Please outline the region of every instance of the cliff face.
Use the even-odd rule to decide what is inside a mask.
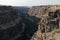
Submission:
[[[23,21],[22,23],[22,18],[15,9],[12,8],[14,7],[8,6],[0,6],[0,40],[13,40],[17,39],[17,38],[22,36],[23,32],[25,27]]]
[[[56,5],[57,6],[53,5],[54,6],[50,5],[51,6],[47,5],[49,6],[35,6],[30,9],[31,8],[25,8],[27,9],[23,8],[19,8],[19,7],[14,8],[10,6],[0,6],[0,40],[60,40],[60,6]],[[29,9],[29,13],[28,11]],[[15,11],[15,9],[16,9],[16,10]],[[17,10],[18,10],[18,11],[17,12]]]
[[[57,38],[58,37],[57,35],[58,33],[57,32],[59,31],[59,34],[60,34],[60,31],[59,31],[60,29],[59,28],[60,28],[60,23],[59,22],[60,22],[60,6],[59,5],[50,5],[50,6],[35,6],[30,9],[29,12],[28,12],[30,16],[34,16],[40,19],[41,19],[40,22],[38,23],[38,30],[34,34],[31,40],[60,40],[60,35],[59,38]],[[55,38],[55,34],[57,37]],[[57,30],[59,30],[57,31]],[[56,31],[56,32],[55,31]],[[54,34],[54,35],[53,35]]]

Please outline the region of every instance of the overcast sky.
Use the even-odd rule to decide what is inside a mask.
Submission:
[[[19,6],[30,6],[43,5],[55,5],[56,3],[56,5],[59,4],[60,4],[60,0],[0,0],[0,5],[6,5]]]

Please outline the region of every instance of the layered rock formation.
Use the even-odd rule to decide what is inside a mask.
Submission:
[[[60,40],[60,35],[59,38],[57,38],[59,36],[57,35],[58,33],[60,34],[60,29],[59,28],[60,28],[60,6],[59,5],[48,5],[48,6],[35,6],[31,8],[31,9],[29,10],[29,14],[30,16],[34,16],[40,19],[41,19],[40,22],[38,23],[38,29],[37,32],[35,32],[31,40]],[[56,36],[57,36],[57,37]],[[56,38],[55,38],[56,37]]]
[[[10,6],[0,6],[0,40],[60,40],[60,6],[59,5],[48,5],[48,6],[35,6],[31,8],[30,10],[28,9],[27,12],[24,14],[24,13],[26,10],[23,9],[24,10],[24,12],[20,10],[18,10],[19,11],[19,13],[15,9],[13,9],[13,7]],[[28,10],[30,11],[28,12]],[[20,13],[20,12],[22,12]],[[18,9],[19,9],[19,8]],[[28,12],[28,13],[27,12]],[[31,38],[32,37],[32,38]]]
[[[8,6],[0,6],[0,40],[16,40],[17,38],[22,36],[25,26],[23,22],[22,23],[22,18],[21,17],[15,9],[12,8],[14,7]]]

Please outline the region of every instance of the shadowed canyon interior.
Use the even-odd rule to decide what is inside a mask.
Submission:
[[[23,23],[20,15],[18,15],[18,12],[14,9],[12,8],[14,7],[8,6],[0,6],[0,40],[14,40],[19,37],[21,37],[22,34],[24,29],[24,23]]]

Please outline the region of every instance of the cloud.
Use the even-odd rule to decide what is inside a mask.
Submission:
[[[18,1],[16,0],[17,1],[13,0],[0,0],[0,5],[17,5]]]
[[[60,4],[60,0],[0,0],[0,4],[3,5],[7,5],[20,6],[29,6],[42,5],[53,5],[57,4],[55,5]]]

